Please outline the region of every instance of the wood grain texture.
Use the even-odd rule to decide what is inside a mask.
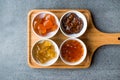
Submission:
[[[111,44],[120,44],[120,33],[105,33],[98,30],[96,28],[93,23],[91,14],[89,10],[84,10],[80,9],[80,11],[78,8],[78,12],[79,11],[85,15],[87,19],[88,25],[86,32],[80,37],[78,38],[80,39],[86,44],[87,48],[87,56],[85,60],[80,64],[76,66],[70,66],[63,63],[60,58],[58,59],[56,63],[51,66],[45,67],[40,66],[35,63],[32,59],[31,52],[32,47],[34,44],[36,42],[40,40],[40,38],[33,32],[32,27],[32,22],[33,16],[37,13],[41,11],[44,11],[42,10],[33,10],[29,12],[28,17],[28,24],[27,28],[28,38],[27,36],[28,40],[27,50],[28,58],[27,56],[28,61],[28,65],[32,68],[87,68],[89,67],[91,63],[92,57],[96,49],[101,46]],[[53,37],[51,39],[55,41],[58,45],[59,47],[62,42],[63,41],[68,38],[62,34],[60,30],[59,30],[57,34]],[[66,9],[62,10],[62,9],[57,10],[57,9],[52,10],[48,9],[50,10],[46,10],[52,12],[60,19],[60,18],[65,12],[69,10],[70,9]]]

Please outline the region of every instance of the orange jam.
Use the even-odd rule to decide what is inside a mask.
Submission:
[[[44,36],[50,32],[55,31],[56,30],[58,26],[57,27],[56,21],[54,17],[55,16],[53,16],[50,14],[40,13],[42,14],[37,15],[33,21],[33,28],[35,32],[39,35],[40,35]]]
[[[65,60],[69,62],[75,62],[79,60],[80,60],[80,59],[83,55],[84,50],[82,46],[78,41],[74,40],[69,40],[65,42],[61,48],[61,55],[63,58]]]

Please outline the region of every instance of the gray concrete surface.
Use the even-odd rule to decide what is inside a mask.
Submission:
[[[91,12],[93,17],[94,23],[99,30],[106,32],[120,32],[120,0],[0,0],[0,80],[120,80],[120,45],[112,45],[100,47],[95,53],[92,63],[91,67],[87,69],[32,69],[28,67],[27,62],[27,15],[30,10],[35,9],[44,9],[48,8],[53,9],[62,9],[66,8],[75,9],[89,9]]]

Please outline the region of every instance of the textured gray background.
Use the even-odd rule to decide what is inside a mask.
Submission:
[[[21,0],[0,0],[0,80],[120,80],[120,45],[113,45],[101,47],[96,51],[94,56],[93,59],[91,67],[87,69],[32,69],[28,67],[27,62],[27,15],[29,11],[33,9],[50,8],[60,8],[58,9],[70,8],[74,9],[76,8],[89,9],[91,12],[93,17],[94,23],[99,30],[106,32],[120,32],[120,0],[69,0]]]

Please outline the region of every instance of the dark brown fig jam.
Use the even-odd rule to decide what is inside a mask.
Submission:
[[[74,13],[68,13],[64,16],[63,17],[61,21],[61,27],[63,31],[67,34],[73,34],[78,33],[82,30],[83,26],[83,22],[81,18],[80,18]]]

